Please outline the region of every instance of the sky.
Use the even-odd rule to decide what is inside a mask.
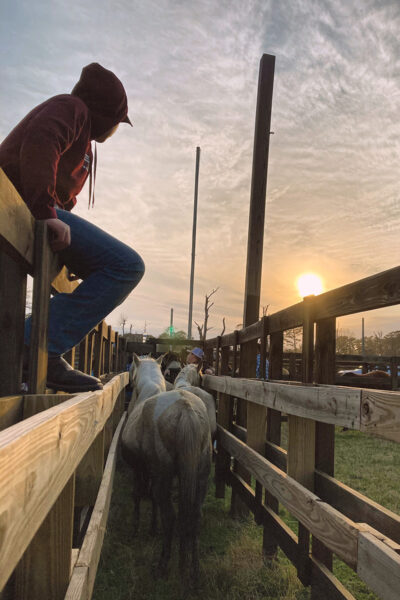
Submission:
[[[34,0],[0,0],[0,141],[29,110],[52,95],[69,92],[79,78],[82,67],[95,61],[114,71],[125,85],[133,128],[122,124],[113,138],[99,146],[95,207],[88,212],[86,186],[78,198],[76,212],[136,249],[146,264],[146,275],[127,300],[106,319],[117,329],[125,316],[128,330],[158,334],[169,325],[171,307],[174,311],[174,326],[187,332],[196,146],[201,148],[193,317],[199,323],[203,323],[205,294],[218,287],[210,314],[210,338],[221,333],[224,316],[228,333],[242,323],[255,112],[259,63],[263,52],[276,56],[268,173],[261,303],[271,313],[300,301],[294,280],[305,271],[320,274],[326,291],[398,265],[400,225],[399,161],[400,153],[400,0],[331,0],[93,0]],[[365,314],[367,335],[400,329],[400,309],[396,307]],[[360,335],[362,315],[340,319],[340,327]]]

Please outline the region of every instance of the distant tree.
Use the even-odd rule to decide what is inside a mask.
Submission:
[[[199,337],[201,341],[206,341],[207,332],[213,328],[208,326],[208,322],[210,309],[214,304],[214,302],[210,303],[210,297],[218,291],[219,287],[213,289],[210,293],[205,295],[204,316],[204,320],[202,325],[200,325],[195,321],[194,321],[197,327],[199,333]]]
[[[125,326],[127,322],[127,320],[126,316],[122,313],[120,316],[120,324],[122,327],[122,335],[126,334],[125,333]]]
[[[164,331],[160,334],[159,338],[162,339],[166,339],[183,340],[187,339],[187,333],[182,330],[174,331],[171,336],[170,331],[170,327],[166,327]]]
[[[284,349],[289,352],[300,352],[302,348],[302,327],[297,327],[284,332]]]

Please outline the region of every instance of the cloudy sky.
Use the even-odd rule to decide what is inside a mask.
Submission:
[[[202,322],[204,295],[219,286],[211,316],[212,335],[220,333],[225,315],[229,332],[242,322],[251,170],[258,69],[262,53],[276,55],[269,170],[261,305],[274,312],[299,301],[295,280],[303,271],[314,271],[322,277],[327,290],[399,265],[400,207],[400,5],[399,0],[315,0],[85,0],[0,0],[0,140],[35,105],[52,95],[69,92],[86,64],[96,61],[115,71],[126,86],[134,129],[123,125],[112,139],[100,147],[95,208],[87,212],[87,189],[82,190],[76,211],[134,247],[143,257],[148,272],[127,301],[110,315],[108,322],[118,327],[123,313],[134,331],[147,330],[157,335],[169,324],[170,308],[174,308],[174,325],[187,330],[195,157],[196,145],[201,147],[200,183],[194,302],[194,319]],[[366,333],[400,329],[400,308],[366,314]],[[361,318],[339,320],[358,335]]]

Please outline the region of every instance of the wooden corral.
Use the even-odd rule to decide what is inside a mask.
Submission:
[[[85,372],[101,377],[105,385],[102,390],[80,394],[53,393],[46,389],[47,349],[47,324],[50,293],[70,293],[76,285],[60,267],[48,244],[46,228],[44,222],[35,222],[30,212],[0,169],[0,482],[0,600],[35,600],[90,599],[107,519],[116,459],[116,451],[125,416],[125,390],[129,377],[125,371],[126,359],[126,341],[102,321],[66,358]],[[33,279],[31,354],[28,378],[28,392],[21,392],[24,326],[27,280],[28,273]]]
[[[400,517],[335,479],[334,474],[335,426],[341,426],[400,443],[400,392],[335,386],[335,338],[337,317],[400,303],[400,268],[395,268],[315,297],[308,297],[303,302],[266,317],[244,329],[205,342],[205,352],[209,360],[213,359],[217,375],[204,377],[204,387],[218,395],[218,433],[217,496],[223,497],[225,484],[232,486],[234,499],[239,497],[254,514],[256,519],[264,528],[264,554],[269,557],[274,556],[279,545],[296,567],[300,580],[311,587],[313,599],[349,600],[353,597],[331,572],[334,554],[355,570],[371,589],[383,600],[394,600],[400,597]],[[283,331],[301,326],[303,330],[302,372],[300,381],[283,381]],[[246,343],[261,339],[261,365],[265,364],[268,337],[269,341],[269,381],[234,377],[246,352]],[[298,537],[291,531],[278,515],[280,503],[299,521]],[[288,451],[281,448],[281,422],[283,413],[288,417]],[[258,419],[249,418],[251,406],[258,406]],[[251,476],[256,480],[255,491],[251,485]],[[238,414],[246,417],[244,423],[237,418]]]

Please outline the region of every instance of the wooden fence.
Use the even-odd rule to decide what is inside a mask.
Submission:
[[[383,600],[397,600],[400,596],[400,517],[335,479],[334,470],[335,426],[341,426],[400,443],[400,392],[352,388],[335,386],[335,338],[337,317],[400,303],[400,268],[395,268],[304,301],[263,319],[244,329],[205,342],[207,360],[215,360],[216,376],[204,376],[204,387],[218,394],[218,431],[217,496],[223,497],[226,483],[232,487],[232,511],[243,511],[243,503],[254,513],[256,521],[264,526],[264,554],[273,557],[279,545],[296,567],[300,580],[311,587],[313,599],[352,599],[351,595],[332,573],[333,554],[351,566],[374,592]],[[302,374],[300,382],[282,381],[283,351],[283,331],[299,326],[303,328]],[[261,366],[265,364],[268,337],[269,341],[269,380],[249,379],[248,363],[255,377],[256,340],[261,340]],[[278,515],[280,503],[299,521],[297,536]],[[288,416],[288,451],[281,447],[281,413]],[[250,485],[252,476],[255,481],[255,489]],[[238,371],[240,377],[228,376]]]
[[[0,588],[0,600],[35,600],[90,599],[92,591],[109,509],[117,447],[125,416],[125,387],[128,382],[128,373],[124,372],[126,363],[126,341],[102,321],[66,358],[83,371],[101,377],[105,385],[102,390],[80,394],[46,393],[47,345],[47,324],[50,293],[70,293],[78,283],[69,280],[65,270],[61,271],[56,257],[49,248],[46,226],[43,222],[36,222],[4,173],[0,170]],[[27,393],[21,391],[27,275],[33,276],[32,329]]]

